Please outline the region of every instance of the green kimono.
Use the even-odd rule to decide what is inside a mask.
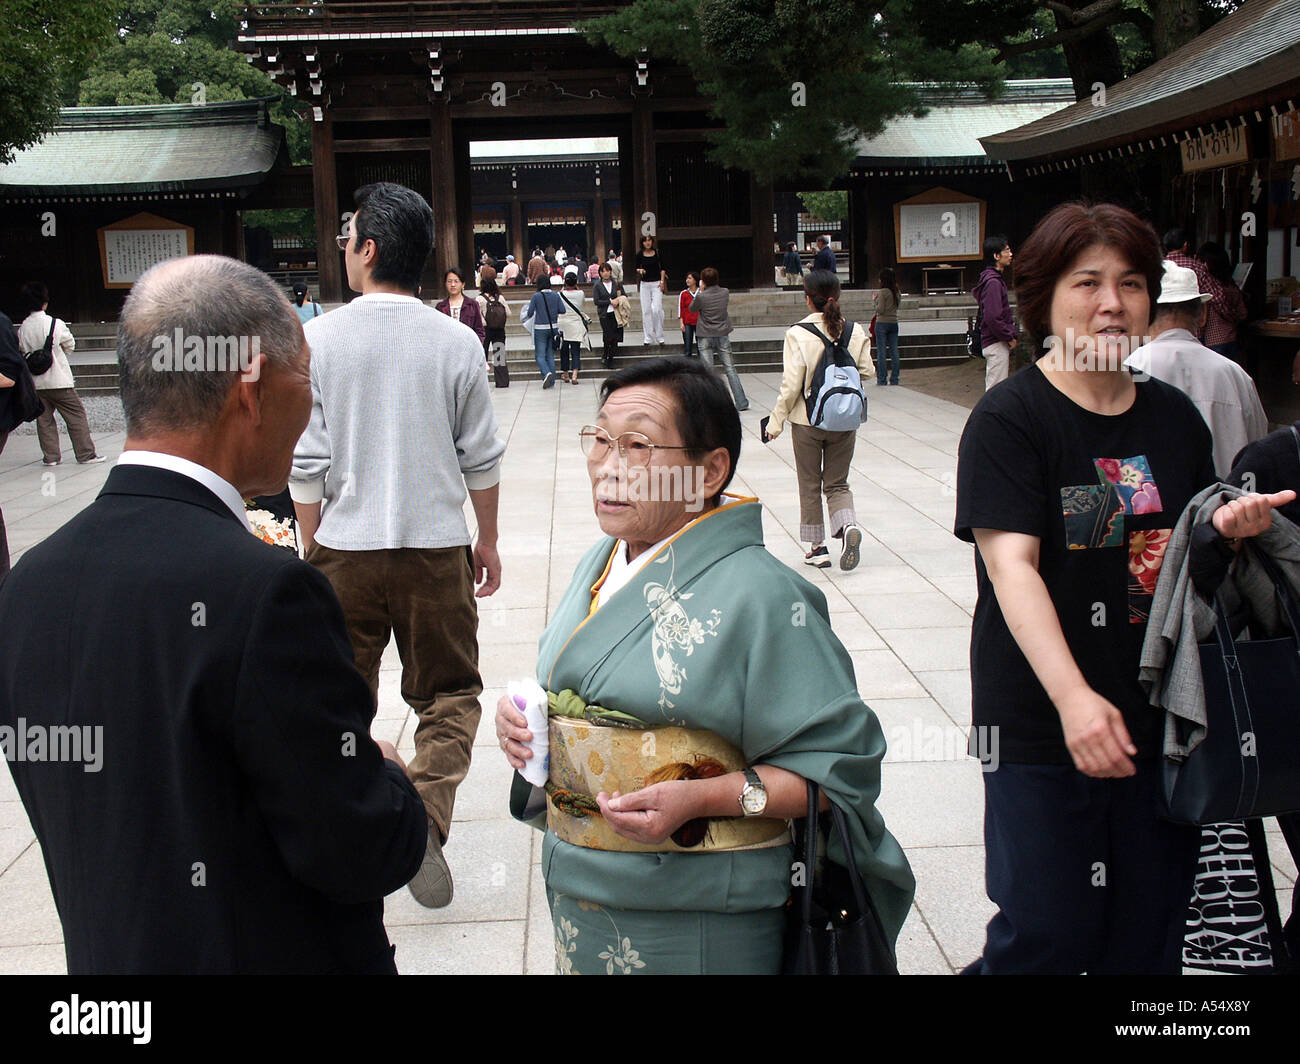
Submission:
[[[832,631],[823,594],[764,550],[758,500],[742,499],[705,514],[684,529],[589,618],[592,588],[606,571],[616,541],[605,537],[585,555],[539,644],[537,681],[550,692],[575,691],[585,702],[632,715],[652,727],[671,725],[712,731],[738,748],[750,765],[776,765],[818,783],[831,801],[847,813],[860,870],[891,942],[896,938],[910,906],[915,884],[904,854],[875,809],[885,742],[877,719],[858,694],[850,657]],[[775,972],[779,970],[784,907],[790,892],[792,846],[703,853],[632,853],[584,848],[564,842],[548,830],[543,849],[543,865],[556,933],[557,969],[566,972]],[[517,775],[514,806],[528,785]],[[843,861],[834,843],[830,857]]]

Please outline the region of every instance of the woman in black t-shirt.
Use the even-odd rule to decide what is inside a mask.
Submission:
[[[636,256],[635,267],[639,282],[643,333],[643,345],[657,343],[662,346],[665,342],[664,331],[663,296],[666,289],[667,276],[657,249],[656,237],[645,235],[641,241],[641,247]]]
[[[1162,259],[1154,230],[1121,207],[1066,204],[1048,213],[1019,252],[1016,289],[1023,325],[1045,353],[1039,362],[990,390],[972,412],[959,447],[956,535],[975,544],[979,595],[972,627],[972,752],[980,754],[984,769],[987,890],[999,911],[989,923],[983,956],[966,970],[975,973],[1177,973],[1199,838],[1198,829],[1159,820],[1162,714],[1148,705],[1137,680],[1147,617],[1169,535],[1190,498],[1215,480],[1210,432],[1188,397],[1156,379],[1137,382],[1122,363],[1147,328],[1160,281]],[[1225,510],[1224,535],[1256,535],[1268,516],[1255,504]]]

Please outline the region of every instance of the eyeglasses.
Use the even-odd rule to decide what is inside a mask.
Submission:
[[[346,251],[350,239],[350,235],[340,235],[336,237],[336,244],[339,251]]]
[[[653,451],[658,449],[669,450],[693,450],[689,447],[653,444],[644,434],[633,431],[625,432],[613,438],[597,427],[587,426],[580,431],[579,437],[581,449],[589,461],[602,462],[608,456],[611,447],[617,444],[620,460],[631,466],[648,466]]]

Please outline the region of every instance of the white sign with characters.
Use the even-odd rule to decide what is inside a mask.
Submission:
[[[980,206],[978,202],[953,203],[901,204],[900,211],[901,258],[932,259],[981,255]]]
[[[132,284],[147,270],[162,261],[184,256],[188,253],[187,231],[182,229],[109,229],[104,234],[108,284]]]

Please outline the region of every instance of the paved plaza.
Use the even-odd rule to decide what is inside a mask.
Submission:
[[[775,402],[779,374],[747,374],[743,381],[751,399],[740,466],[731,490],[762,499],[767,548],[824,590],[835,631],[852,656],[860,691],[880,719],[889,743],[879,807],[912,864],[917,880],[916,900],[898,945],[903,973],[951,974],[979,955],[991,906],[983,891],[982,791],[979,765],[964,755],[964,728],[969,719],[968,644],[976,591],[971,548],[952,537],[957,444],[968,410],[904,387],[869,388],[870,422],[860,430],[851,483],[864,536],[861,565],[851,574],[802,566],[796,484],[789,434],[764,448],[757,424]],[[509,818],[505,803],[511,772],[495,741],[491,714],[508,680],[532,674],[537,639],[568,584],[576,562],[599,534],[576,433],[595,416],[597,386],[590,381],[542,392],[539,382],[517,376],[510,389],[492,392],[506,448],[501,493],[502,589],[480,604],[481,670],[486,687],[473,767],[461,791],[446,852],[455,878],[455,901],[444,910],[424,910],[403,889],[386,901],[386,922],[402,973],[551,973],[553,937],[540,874],[541,835]],[[0,772],[0,973],[65,971],[62,935],[37,843],[8,772]],[[35,436],[12,436],[0,459],[0,496],[14,560],[93,500],[112,466],[76,466],[65,441],[65,466],[44,469]],[[400,667],[394,646],[384,658],[374,736],[393,741],[406,759],[413,755],[414,716],[399,697]],[[1274,831],[1274,873],[1288,912],[1295,869]],[[99,453],[116,458],[123,435],[99,436]]]

